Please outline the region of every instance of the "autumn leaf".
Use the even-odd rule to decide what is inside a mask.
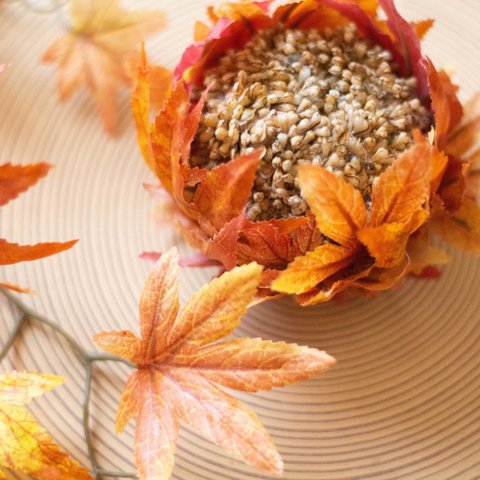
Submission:
[[[206,251],[207,257],[215,260],[225,267],[228,270],[233,269],[237,263],[238,246],[239,235],[246,221],[245,216],[243,213],[234,218],[224,225],[221,229],[207,244]]]
[[[368,226],[358,232],[358,238],[367,248],[379,267],[388,269],[402,262],[409,236],[425,223],[428,218],[429,199],[432,174],[432,159],[436,157],[436,151],[424,137],[417,135],[415,145],[398,157],[395,161],[379,178],[372,191],[372,204]]]
[[[41,163],[29,165],[13,165],[9,163],[0,166],[0,207],[14,199],[34,185],[47,174],[51,166],[45,163]],[[31,261],[57,254],[70,248],[77,242],[76,240],[62,243],[41,243],[34,245],[19,245],[15,243],[11,243],[4,239],[0,238],[0,265],[8,265],[26,261]],[[22,287],[5,282],[0,282],[0,286],[21,293],[31,293],[31,291]]]
[[[347,182],[321,167],[315,166],[302,166],[299,170],[299,177],[302,193],[316,219],[318,229],[329,240],[302,256],[297,257],[272,283],[272,288],[279,292],[299,295],[300,304],[306,305],[326,301],[350,286],[374,290],[394,285],[406,271],[405,262],[409,263],[405,253],[410,236],[424,224],[429,216],[429,204],[430,186],[436,177],[432,181],[432,168],[436,176],[445,167],[445,158],[422,136],[416,133],[414,146],[398,157],[395,161],[377,180],[372,190],[372,204],[367,218],[367,208],[360,193]],[[381,272],[382,278],[378,280],[378,272]],[[357,268],[365,262],[365,268]]]
[[[272,288],[277,292],[301,294],[308,292],[325,280],[341,270],[345,269],[355,262],[360,251],[360,246],[357,236],[358,231],[365,227],[367,222],[367,210],[360,192],[352,187],[349,183],[323,168],[317,166],[305,165],[300,167],[298,175],[303,195],[315,217],[318,230],[328,239],[338,244],[324,242],[313,250],[296,258],[272,283]]]
[[[376,227],[385,223],[402,223],[409,222],[413,214],[423,207],[429,196],[429,187],[431,176],[431,160],[434,152],[433,148],[424,137],[417,137],[415,145],[397,158],[393,163],[379,178],[372,191],[372,207],[370,213],[369,226]]]
[[[117,0],[72,0],[70,10],[70,25],[68,33],[51,44],[43,56],[43,62],[59,63],[59,72],[58,87],[60,99],[66,100],[81,87],[87,87],[93,95],[96,107],[107,131],[112,134],[116,132],[118,112],[117,98],[120,86],[131,82],[128,65],[133,59],[137,58],[140,44],[144,36],[154,32],[165,25],[164,14],[158,11],[129,11],[122,8]]]
[[[439,150],[444,150],[450,133],[457,127],[462,119],[463,113],[463,108],[457,96],[458,87],[453,84],[448,74],[443,70],[437,71],[430,59],[424,59],[422,63],[428,74],[429,90],[436,121],[435,130],[435,139],[436,145]]]
[[[318,228],[326,237],[345,247],[355,248],[358,243],[355,232],[366,225],[367,211],[361,193],[344,180],[322,168],[306,165],[300,168],[298,176],[302,191],[312,212],[315,216]]]
[[[240,156],[229,162],[216,167],[210,171],[206,179],[201,183],[196,192],[194,202],[199,212],[207,218],[217,230],[233,218],[237,216],[245,209],[253,184],[259,164],[260,156],[260,150],[247,155]]]
[[[417,22],[413,22],[413,26],[417,35],[421,41],[422,40],[425,39],[424,38],[430,30],[434,25],[435,21],[432,19],[425,19],[427,20],[422,20]]]
[[[13,372],[0,375],[0,467],[5,468],[32,475],[39,480],[87,480],[92,478],[86,469],[82,467],[65,453],[60,448],[29,412],[24,408],[33,398],[37,397],[63,383],[63,379],[55,376],[42,374]],[[1,472],[0,470],[0,478],[5,478]]]
[[[327,278],[350,265],[354,262],[356,252],[344,247],[332,244],[324,244],[303,256],[297,258],[290,264],[288,268],[273,284],[274,289],[285,293],[294,294],[300,294],[310,290],[315,287]]]
[[[254,258],[258,263],[271,268],[280,267],[292,260],[297,256],[302,255],[321,242],[321,235],[316,228],[315,220],[310,216],[304,217],[281,219],[275,219],[268,221],[252,221],[246,220],[240,233],[240,239],[237,249],[237,259],[240,264],[250,263]]]
[[[75,240],[63,243],[42,243],[34,245],[21,245],[10,243],[4,239],[0,239],[0,265],[8,265],[26,261],[31,261],[50,256],[62,252],[70,248],[78,242]]]
[[[45,163],[41,163],[29,165],[13,165],[9,163],[0,166],[0,206],[3,206],[12,200],[18,197],[18,195],[24,192],[34,185],[42,178],[46,176],[51,167],[51,166]]]
[[[422,54],[419,36],[417,34],[416,28],[401,16],[398,11],[393,0],[379,0],[379,3],[386,15],[387,19],[387,24],[395,39],[395,49],[400,52],[402,61],[400,65],[403,75],[410,75],[414,74],[417,79],[417,88],[421,98],[428,98],[428,80],[422,62],[424,58]]]
[[[138,472],[141,479],[162,480],[170,478],[180,422],[184,422],[230,453],[266,472],[280,474],[283,469],[283,463],[270,437],[254,413],[230,395],[221,390],[220,386],[251,392],[279,387],[310,378],[321,373],[334,364],[335,360],[324,352],[281,342],[276,343],[256,338],[221,339],[233,332],[255,295],[262,276],[262,268],[255,263],[236,268],[215,279],[196,294],[179,313],[178,298],[178,254],[173,249],[161,257],[147,281],[140,303],[140,339],[129,332],[104,332],[95,336],[96,343],[107,351],[124,357],[137,364],[138,368],[129,378],[121,398],[117,414],[117,428],[120,432],[132,417],[136,417],[135,449]]]

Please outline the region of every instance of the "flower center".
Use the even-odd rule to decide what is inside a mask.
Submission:
[[[416,79],[397,77],[391,53],[359,36],[352,24],[334,31],[294,30],[279,28],[258,32],[242,50],[226,52],[217,66],[207,72],[204,83],[210,87],[199,129],[192,148],[191,164],[209,169],[243,154],[248,154],[260,148],[264,151],[248,206],[247,215],[252,221],[304,215],[308,207],[301,195],[296,175],[298,166],[304,164],[320,165],[349,182],[360,191],[368,205],[375,180],[397,156],[412,144],[414,128],[427,129],[430,124],[430,114],[415,95]]]

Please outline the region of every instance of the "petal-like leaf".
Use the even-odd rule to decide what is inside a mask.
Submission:
[[[47,174],[51,167],[51,166],[45,163],[41,163],[29,165],[13,165],[9,163],[0,166],[0,206],[2,206],[14,199],[20,194],[24,192],[34,185]]]
[[[25,261],[31,261],[50,256],[67,250],[77,243],[77,240],[75,240],[63,243],[42,243],[34,245],[20,245],[8,242],[4,239],[0,239],[0,265],[6,265],[13,264]]]
[[[472,198],[475,198],[480,195],[480,150],[471,155],[468,160],[470,167],[468,174],[467,181],[467,185],[466,195]]]
[[[262,268],[256,264],[249,264],[230,271],[215,279],[193,296],[181,312],[171,329],[164,333],[169,351],[176,353],[180,353],[194,350],[204,345],[215,341],[231,333],[238,325],[247,308],[249,303],[254,296],[261,277]]]
[[[114,331],[110,332],[103,332],[95,335],[94,338],[95,343],[103,349],[114,355],[117,355],[136,363],[140,361],[140,354],[142,346],[141,342],[131,331]]]
[[[417,140],[414,146],[398,157],[394,162],[379,178],[372,191],[372,206],[370,215],[369,226],[376,227],[384,223],[403,224],[409,222],[411,218],[425,203],[428,199],[432,165],[432,157],[435,151],[425,138],[417,136]]]
[[[162,384],[166,381],[160,373],[149,370],[143,370],[139,372],[142,386],[141,395],[138,399],[139,408],[135,434],[135,456],[140,480],[169,480],[173,469],[175,449],[179,428],[178,421],[173,411],[170,397],[162,393]]]
[[[368,227],[358,232],[359,240],[367,247],[370,254],[376,261],[376,265],[381,268],[391,268],[402,262],[404,258],[407,245],[410,235],[420,228],[424,224],[428,218],[428,213],[424,210],[418,210],[407,223],[385,223],[376,227]]]
[[[150,129],[151,87],[150,70],[147,61],[144,45],[142,44],[138,66],[136,81],[132,93],[131,104],[132,112],[136,127],[138,144],[145,161],[154,173],[158,174],[153,154],[150,138]],[[166,98],[170,98],[170,91]]]
[[[392,33],[395,37],[395,47],[401,54],[404,61],[400,66],[404,75],[415,75],[418,83],[417,88],[421,97],[427,98],[428,94],[428,82],[426,74],[422,64],[423,56],[421,50],[420,40],[414,27],[401,16],[398,11],[393,0],[379,0],[380,5],[384,11],[387,17],[387,23]]]
[[[246,221],[240,233],[240,241],[238,247],[238,255],[239,263],[248,263],[254,260],[259,263],[270,268],[281,267],[293,260],[296,256],[303,255],[313,247],[320,243],[322,237],[316,227],[314,218],[308,217],[290,218],[256,222]]]
[[[435,115],[435,139],[436,145],[439,150],[445,149],[449,135],[459,124],[463,115],[463,108],[457,96],[458,87],[453,84],[448,74],[442,70],[438,72],[430,59],[425,59],[424,63],[428,76],[429,88],[432,105]]]
[[[157,116],[150,137],[153,159],[149,160],[148,153],[146,158],[147,163],[161,182],[163,187],[170,193],[172,190],[172,156],[176,161],[180,161],[180,151],[174,151],[174,147],[182,146],[184,138],[182,134],[180,140],[174,137],[178,135],[177,124],[183,124],[187,115],[189,106],[188,95],[184,84],[180,81],[173,90],[163,109]],[[146,125],[144,116],[142,125]],[[143,97],[139,95],[139,103]],[[144,91],[146,87],[142,87]]]
[[[166,333],[170,331],[175,323],[179,308],[178,254],[174,248],[161,257],[154,269],[147,279],[140,302],[140,311],[141,331],[143,343],[143,351],[144,359],[148,360],[163,352],[168,344]]]
[[[116,432],[119,433],[123,431],[130,420],[138,415],[139,411],[139,400],[142,395],[144,387],[141,381],[141,376],[139,371],[134,371],[129,377],[122,393],[119,403],[116,416]],[[97,342],[96,338],[93,339]]]
[[[462,205],[467,186],[467,181],[470,169],[470,164],[468,159],[462,160],[450,156],[438,191],[441,199],[446,209],[451,212],[457,211]]]
[[[327,369],[335,364],[335,360],[327,354],[318,350],[287,343],[266,341],[258,338],[253,339],[247,338],[222,342],[204,347],[195,352],[176,355],[170,362],[176,366],[183,366],[190,370],[199,374],[213,382],[238,390],[247,391],[269,390],[274,387],[281,387],[291,383],[302,381],[322,373]]]
[[[420,40],[422,40],[434,25],[435,21],[432,19],[425,19],[427,20],[423,20],[416,22],[414,22],[413,25],[416,33]]]
[[[315,216],[318,229],[328,238],[347,248],[354,248],[357,244],[356,231],[365,226],[367,217],[366,207],[359,191],[355,189],[347,182],[319,166],[304,165],[299,168],[299,179],[303,195],[306,199],[311,210]]]
[[[355,260],[356,249],[355,250],[332,244],[326,244],[318,247],[314,250],[301,257],[297,257],[288,267],[272,284],[272,288],[279,292],[294,294],[301,294],[307,292],[315,287],[332,275],[352,264]]]
[[[40,396],[58,386],[64,383],[64,379],[60,377],[52,375],[23,372],[10,372],[0,376],[0,402],[5,404],[21,406],[29,403],[34,398]]]
[[[171,380],[170,395],[175,402],[175,407],[180,418],[188,425],[194,428],[210,440],[220,446],[228,452],[263,471],[276,474],[281,474],[283,470],[283,463],[270,437],[254,413],[245,407],[237,400],[221,391],[212,383],[201,376],[187,370],[171,369],[166,376]]]
[[[31,294],[35,293],[32,290],[16,285],[5,282],[0,282],[0,287],[8,289],[17,293],[26,293]]]
[[[369,272],[368,276],[364,276],[351,283],[351,286],[363,290],[374,292],[379,292],[391,289],[398,285],[401,281],[408,274],[410,267],[410,261],[407,256],[404,256],[402,261],[393,267],[391,268],[383,268],[375,267]]]
[[[0,375],[0,468],[6,468],[29,474],[40,480],[92,480],[90,474],[74,460],[61,450],[45,430],[23,406],[34,398],[62,383],[63,379],[49,375],[13,372],[8,374]]]
[[[301,306],[309,306],[316,305],[320,303],[324,303],[331,300],[338,295],[350,288],[358,280],[365,278],[367,278],[374,268],[373,265],[369,265],[349,275],[342,274],[338,274],[337,278],[333,277],[322,284],[321,288],[314,289],[307,293],[298,295],[297,299]]]
[[[208,257],[219,262],[228,270],[233,269],[237,264],[237,256],[239,236],[245,222],[245,217],[243,213],[227,223],[208,243],[208,247],[206,253]]]
[[[257,151],[251,154],[237,157],[236,159],[216,167],[210,171],[207,177],[199,186],[196,192],[194,202],[200,213],[206,217],[218,231],[229,221],[243,212],[250,194],[259,163],[261,152]]]

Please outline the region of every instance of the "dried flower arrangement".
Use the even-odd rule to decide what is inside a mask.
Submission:
[[[197,23],[195,43],[188,47],[176,69],[174,84],[165,84],[164,91],[170,93],[151,125],[150,121],[148,66],[145,60],[132,100],[139,141],[144,158],[169,196],[172,218],[191,245],[201,250],[207,265],[213,261],[226,270],[255,260],[265,268],[258,294],[265,297],[293,294],[302,306],[328,301],[345,290],[370,294],[395,287],[406,275],[435,276],[439,272],[432,267],[447,262],[448,255],[429,244],[429,233],[433,230],[455,245],[478,255],[480,251],[480,211],[474,196],[479,157],[475,138],[478,130],[478,97],[463,108],[456,95],[457,89],[446,72],[438,69],[421,52],[420,41],[434,22],[409,23],[400,16],[392,0],[379,0],[387,20],[380,20],[376,1],[309,0],[226,3],[208,11],[214,26]]]
[[[429,243],[429,233],[433,230],[454,245],[480,255],[480,211],[478,204],[480,102],[477,96],[463,108],[449,76],[421,54],[420,41],[434,22],[407,23],[399,14],[392,0],[379,0],[387,21],[379,20],[377,0],[286,0],[232,3],[209,9],[213,27],[197,22],[194,43],[185,52],[173,78],[166,69],[148,65],[142,53],[138,80],[133,95],[133,108],[141,151],[168,195],[171,218],[190,243],[203,253],[182,264],[218,265],[224,273],[204,287],[179,312],[178,255],[174,249],[162,255],[146,283],[140,303],[140,338],[128,331],[104,332],[95,336],[95,342],[113,355],[89,354],[64,329],[34,313],[8,293],[4,293],[24,313],[0,353],[2,361],[27,318],[34,318],[61,334],[83,360],[87,373],[84,404],[84,431],[92,465],[91,474],[61,450],[23,406],[63,381],[51,375],[12,372],[0,376],[0,466],[34,474],[38,478],[84,479],[117,476],[135,479],[137,474],[105,471],[98,464],[88,423],[93,362],[117,361],[132,368],[117,411],[117,431],[121,431],[132,418],[136,418],[135,457],[140,479],[167,479],[171,476],[180,421],[186,423],[235,456],[265,472],[280,475],[284,465],[270,437],[253,412],[217,386],[250,392],[281,387],[319,375],[336,363],[329,354],[307,347],[255,338],[222,339],[234,331],[247,308],[261,299],[293,294],[302,306],[327,301],[346,291],[374,293],[394,287],[408,274],[426,278],[439,275],[433,266],[447,262],[449,256]],[[136,46],[138,39],[164,25],[161,12],[125,12],[115,0],[89,1],[72,0],[72,31],[51,46],[43,59],[60,63],[59,96],[67,99],[80,84],[90,88],[107,131],[114,134],[117,112],[114,99],[119,85],[128,81],[138,62]],[[0,207],[46,175],[48,164],[24,166],[0,165]],[[74,242],[21,246],[0,240],[0,263],[4,265],[51,255],[71,247]],[[24,288],[1,283],[1,287],[24,293]],[[151,125],[150,109],[159,111]]]

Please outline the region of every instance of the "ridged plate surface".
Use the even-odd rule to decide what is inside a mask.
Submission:
[[[258,413],[275,440],[286,464],[285,480],[410,479],[467,480],[480,479],[480,261],[458,252],[439,281],[408,281],[402,288],[372,300],[361,299],[342,304],[330,304],[303,310],[288,300],[258,306],[247,313],[237,334],[287,340],[325,349],[338,359],[338,366],[317,380],[268,393],[237,395]],[[177,243],[184,253],[189,250],[171,229],[155,227],[152,202],[141,183],[153,180],[138,153],[126,95],[122,103],[121,135],[114,140],[105,135],[86,95],[80,94],[67,104],[59,104],[55,97],[54,68],[38,63],[43,50],[61,33],[65,19],[58,14],[42,15],[30,13],[18,3],[0,3],[0,63],[11,63],[10,69],[0,77],[0,161],[18,163],[45,160],[57,165],[50,176],[24,197],[1,210],[2,236],[22,243],[77,238],[82,241],[70,252],[32,264],[3,268],[1,278],[34,288],[39,294],[25,300],[38,311],[61,323],[86,349],[94,349],[90,336],[101,329],[137,329],[137,300],[150,266],[137,257],[143,250],[163,250]],[[9,360],[17,367],[62,374],[69,379],[65,386],[35,403],[34,410],[56,439],[83,463],[88,464],[81,425],[82,365],[62,341],[39,328],[27,329]],[[436,0],[398,0],[399,9],[410,19],[436,17],[437,23],[424,48],[437,64],[455,68],[464,100],[480,87],[480,13],[478,0],[443,2]],[[97,370],[91,415],[99,461],[104,469],[132,471],[132,429],[116,438],[113,426],[116,405],[126,372],[115,365],[105,365]],[[267,478],[228,456],[192,431],[183,428],[173,477],[178,480],[235,480]],[[205,0],[145,1],[124,2],[133,7],[162,7],[169,15],[169,27],[147,44],[152,57],[172,67],[191,38],[194,19],[204,17]],[[205,270],[190,270],[182,272],[182,302],[186,301],[212,274]],[[0,337],[4,339],[11,322],[11,310],[3,304]]]

